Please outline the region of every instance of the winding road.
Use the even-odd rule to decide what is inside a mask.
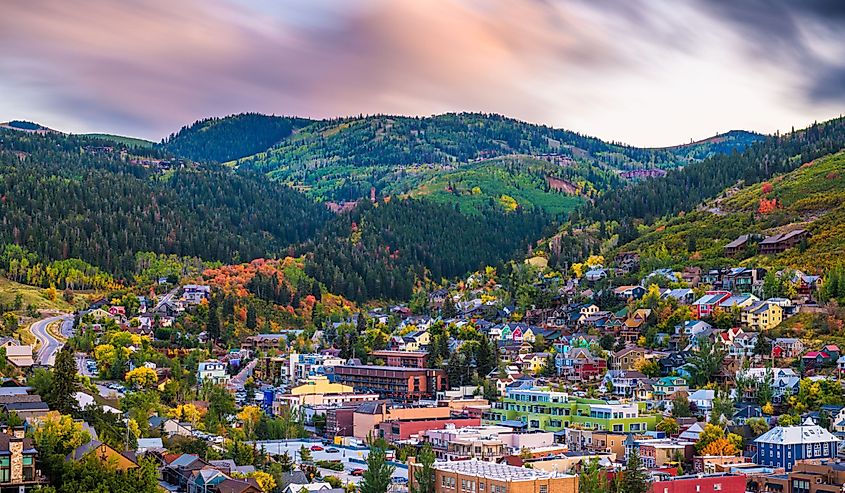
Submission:
[[[57,339],[47,331],[47,327],[51,324],[61,320],[62,324],[61,333],[66,336],[71,333],[73,321],[73,316],[68,314],[46,318],[33,323],[30,328],[33,335],[40,341],[40,346],[34,362],[38,365],[49,366],[54,366],[56,353],[63,347],[64,343]]]

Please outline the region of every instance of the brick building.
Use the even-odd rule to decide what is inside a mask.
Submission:
[[[404,420],[386,421],[382,422],[377,426],[378,432],[378,436],[386,439],[389,443],[393,443],[398,440],[405,440],[410,438],[414,435],[418,435],[427,430],[436,430],[443,429],[450,425],[457,427],[476,426],[480,426],[481,422],[481,418],[459,417],[455,417],[415,420]]]
[[[392,366],[408,368],[427,368],[428,354],[426,351],[405,351],[383,350],[378,350],[370,353],[371,360],[381,359],[388,366]]]
[[[745,493],[746,489],[746,476],[737,474],[718,473],[720,474],[703,475],[703,474],[672,477],[665,480],[652,482],[650,492],[651,493]]]
[[[398,401],[413,402],[422,399],[430,399],[434,397],[436,392],[448,389],[445,371],[441,369],[407,368],[392,366],[353,365],[341,365],[333,368],[334,376],[334,381],[352,386],[356,392],[367,393],[377,393],[383,398],[393,399]]]

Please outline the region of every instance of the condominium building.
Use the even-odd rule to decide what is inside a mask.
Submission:
[[[433,465],[435,475],[434,488],[435,493],[578,493],[578,477],[574,475],[555,473],[491,462],[472,459],[463,461],[437,462]],[[410,457],[409,462],[409,477],[412,489],[414,485],[415,469],[421,467]]]
[[[366,365],[341,365],[333,368],[334,381],[354,387],[356,392],[369,393],[377,393],[383,398],[388,398],[399,401],[413,402],[422,399],[432,399],[438,391],[447,390],[445,370],[439,369],[410,368]]]
[[[503,423],[514,424],[522,423],[522,428],[529,430],[559,431],[571,427],[618,432],[638,432],[654,429],[657,419],[655,415],[642,414],[646,404],[637,402],[623,403],[593,399],[572,398],[566,393],[553,391],[543,387],[534,387],[529,389],[521,389],[508,390],[502,402],[496,403],[485,415],[485,422],[491,424]]]

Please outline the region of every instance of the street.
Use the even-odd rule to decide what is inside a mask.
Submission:
[[[242,390],[246,381],[253,373],[255,367],[258,361],[257,359],[253,359],[239,371],[236,375],[231,378],[229,382],[229,386],[234,388],[237,390]]]
[[[177,286],[177,287],[173,289],[167,293],[161,296],[152,311],[153,312],[159,311],[163,305],[171,300],[176,294],[179,290],[181,288]]]
[[[340,460],[344,465],[344,471],[336,471],[320,468],[321,475],[333,475],[345,482],[359,483],[361,476],[351,476],[351,471],[357,469],[366,469],[366,460],[369,450],[365,448],[350,448],[334,445],[324,445],[319,441],[293,441],[260,441],[254,442],[259,448],[272,455],[278,455],[287,452],[291,458],[298,462],[300,449],[303,445],[309,449],[316,444],[324,448],[320,451],[311,451],[311,455],[314,462],[321,460]],[[392,477],[408,480],[408,468],[403,466],[397,466]],[[326,452],[330,447],[340,450],[334,453]]]
[[[72,330],[73,316],[67,314],[59,316],[49,317],[33,323],[30,328],[33,335],[38,339],[41,344],[35,359],[35,364],[46,366],[54,366],[56,353],[62,348],[64,344],[49,333],[47,327],[54,322],[61,321],[62,323],[61,333],[65,335],[69,334]]]

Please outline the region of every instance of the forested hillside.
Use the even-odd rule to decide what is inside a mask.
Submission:
[[[735,191],[731,191],[687,214],[660,221],[643,232],[636,240],[621,246],[622,250],[638,251],[643,257],[663,266],[736,264],[737,260],[746,265],[787,266],[813,273],[829,269],[841,263],[845,254],[845,155],[841,152],[805,164],[785,175]],[[812,235],[805,244],[777,255],[759,255],[756,245],[752,244],[735,259],[727,259],[724,253],[724,245],[743,234],[763,236],[786,232],[798,228],[808,230]]]
[[[748,185],[771,179],[775,175],[790,172],[805,163],[845,148],[845,119],[839,118],[786,134],[773,136],[752,145],[742,152],[725,155],[715,155],[703,161],[690,164],[682,169],[670,171],[665,177],[638,182],[609,192],[601,196],[593,203],[574,212],[564,231],[550,241],[554,265],[563,265],[583,258],[585,253],[617,244],[625,244],[637,238],[641,224],[648,225],[663,217],[693,210],[704,201],[714,198],[730,187],[743,184]]]
[[[169,152],[195,161],[224,162],[248,156],[266,150],[284,138],[290,136],[294,130],[310,122],[306,119],[270,116],[254,113],[245,113],[222,118],[209,118],[201,120],[183,128],[163,141],[162,147]]]
[[[130,162],[131,156],[121,156],[119,148],[103,152],[104,141],[58,134],[38,134],[0,130],[0,243],[14,243],[25,247],[47,260],[79,258],[115,274],[124,275],[134,270],[135,252],[148,251],[200,257],[207,260],[233,261],[267,256],[310,238],[328,216],[324,208],[289,188],[248,172],[235,173],[222,167],[185,165],[167,171]]]
[[[321,200],[354,200],[368,195],[372,186],[381,194],[396,194],[411,191],[421,182],[478,160],[518,154],[549,157],[558,167],[564,168],[580,163],[617,169],[670,168],[687,164],[690,159],[688,146],[663,149],[644,149],[609,143],[569,131],[531,124],[497,115],[463,113],[424,117],[376,116],[319,121],[301,129],[270,150],[238,161],[241,167],[261,170],[284,182],[301,187],[311,196]],[[720,149],[730,146],[741,148],[748,144],[750,137],[719,140]],[[706,154],[707,144],[701,143],[694,155]]]
[[[324,284],[330,291],[353,300],[377,298],[409,299],[416,279],[432,279],[451,278],[479,268],[508,260],[527,247],[530,242],[540,237],[550,221],[546,215],[525,211],[504,212],[499,207],[490,207],[475,217],[462,214],[455,207],[421,200],[405,199],[376,204],[363,203],[350,214],[338,216],[316,240],[305,245],[303,249],[307,256],[306,272]]]

